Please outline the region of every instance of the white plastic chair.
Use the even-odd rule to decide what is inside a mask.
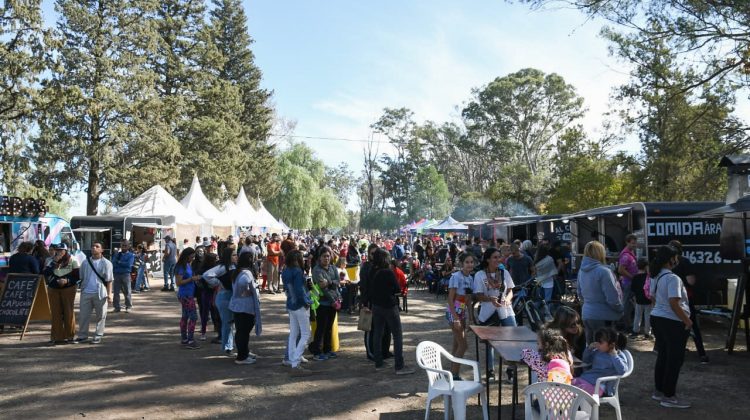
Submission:
[[[601,385],[606,385],[611,384],[607,388],[613,390],[613,395],[609,396],[605,395],[599,397],[600,404],[608,404],[615,408],[616,414],[618,420],[622,420],[618,389],[619,388],[620,380],[629,376],[632,374],[634,367],[634,361],[631,353],[627,350],[623,350],[624,355],[626,356],[628,368],[624,374],[619,376],[613,376],[601,377],[597,379],[594,389],[596,390],[600,389]]]
[[[469,397],[476,394],[480,394],[482,411],[484,420],[488,420],[488,407],[483,385],[480,381],[479,368],[477,361],[454,357],[438,344],[430,341],[423,341],[418,344],[416,351],[416,359],[419,366],[426,370],[429,382],[429,387],[426,405],[425,420],[429,419],[429,413],[431,401],[438,396],[443,396],[445,411],[445,420],[449,419],[451,402],[455,420],[466,420],[466,403]],[[472,366],[473,370],[473,381],[454,381],[450,371],[442,369],[442,356],[452,362]]]
[[[530,385],[524,389],[525,403],[525,420],[598,420],[599,406],[598,398],[592,396],[586,391],[571,385],[554,382],[541,382]],[[533,401],[538,401],[538,408],[533,408]]]

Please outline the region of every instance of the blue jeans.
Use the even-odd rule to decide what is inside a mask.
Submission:
[[[221,323],[221,329],[222,351],[233,350],[234,346],[234,339],[232,329],[233,313],[228,306],[233,292],[222,288],[216,295],[215,303],[220,315]]]
[[[490,368],[490,371],[494,371],[494,358],[495,354],[494,349],[490,346],[488,351],[486,353],[487,361],[486,359],[487,364]],[[514,316],[509,316],[500,320],[500,325],[504,327],[513,327],[517,326],[517,324]]]
[[[143,264],[139,267],[137,275],[135,286],[135,290],[140,290],[140,286],[148,287],[148,286],[145,273],[145,264]]]
[[[163,265],[164,283],[164,288],[170,287],[174,288],[175,285],[174,270],[176,263],[169,261],[164,261]]]

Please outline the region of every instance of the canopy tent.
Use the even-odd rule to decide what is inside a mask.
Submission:
[[[435,225],[439,223],[440,222],[434,219],[424,219],[420,222],[418,222],[409,230],[413,233],[421,233],[431,226]]]
[[[288,232],[292,230],[289,226],[284,223],[282,219],[278,219],[278,222],[281,226],[283,232]]]
[[[272,231],[280,231],[284,228],[282,226],[276,219],[265,207],[259,198],[257,211],[258,219],[258,226],[265,228]]]
[[[222,217],[222,213],[209,201],[202,191],[197,175],[195,174],[189,191],[185,197],[181,200],[181,204],[186,208],[193,211],[200,216],[209,221],[212,225],[223,226],[231,226],[231,222]]]
[[[426,230],[432,232],[449,232],[468,231],[468,226],[458,222],[450,216],[447,216],[443,221],[436,225],[428,227]]]
[[[403,233],[408,233],[412,231],[418,224],[422,223],[427,219],[423,218],[422,218],[418,221],[414,221],[402,227],[399,231]]]
[[[158,216],[164,218],[164,223],[170,225],[176,225],[175,233],[176,239],[180,240],[186,238],[191,240],[196,236],[200,234],[201,225],[205,224],[206,220],[194,211],[187,209],[164,189],[159,185],[155,185],[118,210],[115,214],[121,216]]]
[[[243,226],[247,227],[252,226],[259,226],[259,218],[258,213],[250,203],[243,188],[242,186],[235,200],[230,216],[233,219],[236,226]]]

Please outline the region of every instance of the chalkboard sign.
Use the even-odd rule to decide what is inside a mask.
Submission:
[[[49,319],[49,307],[48,298],[46,292],[46,286],[43,281],[43,276],[36,274],[10,274],[6,277],[3,290],[0,296],[0,325],[9,325],[23,327],[22,339],[30,319]],[[41,289],[41,293],[37,292]]]

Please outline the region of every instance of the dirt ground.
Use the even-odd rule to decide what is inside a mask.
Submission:
[[[391,368],[378,371],[365,359],[362,333],[356,330],[356,317],[343,314],[339,321],[341,348],[338,359],[307,364],[316,374],[306,378],[292,378],[281,362],[288,319],[284,312],[284,295],[263,295],[263,333],[262,337],[251,336],[251,350],[260,355],[256,365],[238,366],[219,352],[219,345],[206,343],[198,350],[183,350],[179,343],[180,308],[174,294],[155,291],[134,295],[134,311],[130,313],[108,313],[106,332],[102,344],[47,346],[49,324],[34,322],[23,341],[14,333],[0,335],[0,418],[115,418],[132,419],[197,418],[316,419],[423,419],[427,385],[426,375],[415,365],[415,348],[419,341],[429,339],[448,347],[452,341],[442,313],[445,300],[420,291],[410,293],[409,314],[403,314],[406,363],[418,369],[413,376],[396,376]],[[693,402],[693,408],[681,411],[663,409],[651,400],[653,363],[652,342],[634,341],[631,346],[636,365],[634,374],[622,383],[620,391],[624,419],[652,419],[664,416],[682,419],[744,419],[750,416],[744,404],[750,394],[750,353],[746,352],[744,334],[738,334],[738,350],[730,357],[723,349],[727,323],[705,319],[703,323],[711,364],[700,365],[692,343],[678,385],[679,394]],[[510,386],[504,385],[503,418],[510,418]],[[467,419],[482,418],[475,398],[467,409]],[[443,417],[442,400],[433,401],[431,419]],[[497,384],[492,383],[491,418],[496,418]],[[601,409],[602,419],[615,419],[613,408],[606,406]],[[473,336],[469,336],[468,358],[475,358]],[[520,390],[528,383],[526,373],[521,373]],[[517,418],[523,418],[523,404],[518,407]]]

